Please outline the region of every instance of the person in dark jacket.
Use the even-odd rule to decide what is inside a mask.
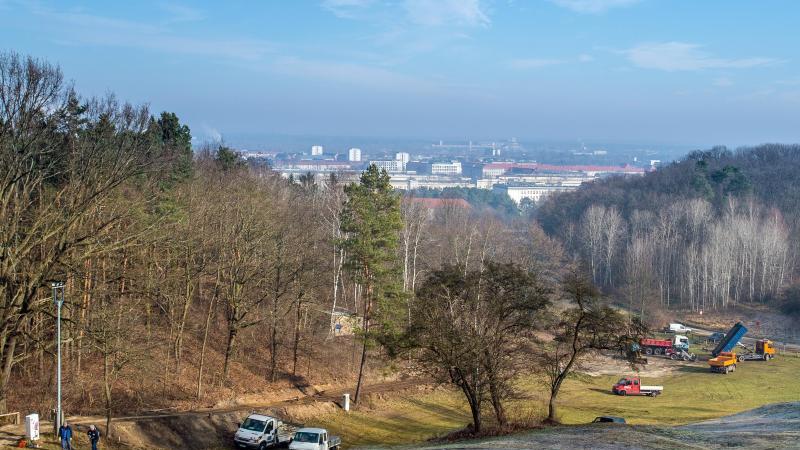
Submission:
[[[72,450],[71,444],[72,436],[73,438],[73,433],[72,429],[66,421],[59,427],[59,434],[61,445],[62,450]]]
[[[100,434],[99,430],[94,426],[96,425],[90,425],[89,429],[87,433],[87,434],[92,446],[92,450],[97,450],[97,446],[100,438]]]

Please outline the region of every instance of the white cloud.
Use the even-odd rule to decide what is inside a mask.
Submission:
[[[524,70],[529,69],[537,69],[556,65],[573,63],[577,62],[584,63],[595,61],[593,56],[586,54],[581,54],[576,57],[572,58],[557,59],[545,58],[519,58],[509,61],[508,66],[514,69]]]
[[[353,19],[358,18],[360,13],[364,11],[373,4],[373,0],[322,0],[322,7],[340,18]]]
[[[595,14],[602,13],[612,8],[630,6],[640,2],[642,0],[549,0],[553,3],[557,5],[571,10],[575,12],[587,14]]]
[[[62,11],[36,6],[32,6],[30,11],[47,22],[52,29],[68,30],[68,38],[55,40],[65,45],[84,44],[102,46],[137,48],[166,53],[197,55],[213,58],[255,61],[263,59],[266,55],[275,51],[275,47],[271,42],[255,39],[239,38],[187,37],[174,33],[163,23],[159,25],[77,12]],[[192,17],[199,21],[197,13],[192,13],[187,9],[183,9],[182,16],[185,20]],[[175,17],[182,17],[174,10]]]
[[[729,87],[734,85],[734,83],[730,78],[726,77],[718,77],[720,78],[716,78],[713,82],[713,85],[719,87]]]
[[[409,19],[415,24],[427,26],[456,25],[465,26],[488,26],[491,22],[480,0],[404,0],[403,4]]]
[[[515,69],[533,69],[542,68],[555,65],[562,64],[566,62],[565,60],[553,59],[531,58],[521,58],[510,61],[509,66]]]
[[[655,69],[667,71],[694,71],[706,69],[741,69],[774,64],[781,61],[770,58],[756,57],[732,59],[717,58],[701,50],[701,45],[673,41],[661,43],[644,43],[623,52],[634,65],[642,68]]]
[[[159,3],[158,7],[171,15],[167,22],[169,23],[190,22],[199,21],[205,19],[205,14],[200,10],[176,3]]]

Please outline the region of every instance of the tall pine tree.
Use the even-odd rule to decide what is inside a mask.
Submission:
[[[363,342],[362,353],[354,402],[358,402],[362,386],[363,374],[369,347],[378,342],[385,342],[399,332],[398,321],[401,315],[402,295],[402,275],[396,254],[402,224],[400,208],[400,196],[391,189],[389,173],[380,170],[373,164],[362,174],[359,184],[351,184],[345,187],[347,198],[342,212],[341,229],[345,235],[342,245],[346,252],[346,265],[356,282],[362,286],[364,294],[363,326],[361,332]]]

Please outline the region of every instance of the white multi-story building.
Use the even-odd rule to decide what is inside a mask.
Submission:
[[[405,171],[405,165],[402,161],[396,160],[372,160],[369,165],[374,165],[378,167],[378,169],[383,169],[390,173],[400,173]]]
[[[398,152],[400,153],[396,153],[395,160],[401,161],[405,166],[410,160],[410,154],[405,152]]]
[[[320,156],[322,155],[324,150],[323,148],[324,147],[319,145],[315,145],[311,147],[311,155],[314,156]]]
[[[452,161],[448,163],[439,162],[431,164],[431,174],[436,175],[443,175],[454,176],[462,174],[462,167],[461,162],[457,161]]]
[[[469,178],[451,177],[444,177],[428,175],[400,174],[392,174],[390,183],[394,189],[409,190],[422,188],[435,189],[440,189],[457,187],[464,188],[470,188],[475,187],[474,183]]]
[[[538,202],[548,195],[554,192],[563,192],[576,190],[578,186],[544,185],[527,184],[519,185],[515,185],[501,184],[493,186],[493,190],[505,193],[518,205],[525,199],[529,199],[535,202]]]
[[[348,161],[353,162],[360,162],[361,160],[361,149],[357,148],[350,148],[348,152]]]

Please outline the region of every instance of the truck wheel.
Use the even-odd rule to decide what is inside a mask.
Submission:
[[[661,355],[662,353],[662,349],[658,348],[655,349],[655,354],[657,355]]]
[[[769,361],[771,357],[771,355],[767,354],[764,355],[764,360],[767,361]]]
[[[647,349],[646,347],[645,353],[648,355],[652,355],[653,353],[653,349],[649,347]]]
[[[626,396],[627,392],[623,390],[621,391],[620,391],[619,395],[624,396]]]
[[[733,364],[731,367],[731,372],[735,371],[736,369],[736,364]]]
[[[739,361],[737,362],[743,362],[745,360],[744,356],[738,356],[737,360]]]
[[[267,444],[264,442],[262,442],[259,446],[259,450],[266,450],[267,448]]]

